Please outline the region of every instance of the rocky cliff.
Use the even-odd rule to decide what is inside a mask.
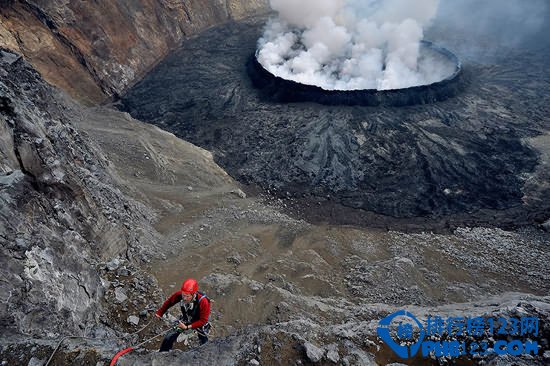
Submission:
[[[138,261],[143,253],[139,248],[139,241],[144,239],[155,240],[148,219],[153,216],[149,210],[125,197],[115,185],[113,176],[109,171],[109,163],[87,138],[75,129],[73,123],[81,113],[80,106],[69,102],[64,95],[42,81],[39,74],[21,57],[5,50],[0,50],[0,241],[2,282],[0,288],[1,299],[0,318],[4,337],[11,333],[39,337],[50,337],[68,333],[79,334],[103,327],[100,318],[104,313],[102,304],[105,289],[99,274],[100,263],[118,256]]]
[[[246,16],[252,13],[267,10],[267,0],[191,0],[187,1],[161,0],[77,1],[47,0],[13,1],[8,0],[0,2],[0,44],[23,55],[49,82],[62,88],[81,101],[94,104],[121,92],[184,39],[212,25]]]

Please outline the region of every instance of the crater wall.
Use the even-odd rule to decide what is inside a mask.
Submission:
[[[245,17],[254,13],[267,11],[267,0],[188,0],[184,1],[156,0],[74,1],[37,0],[33,1],[3,1],[0,7],[0,46],[13,50],[23,55],[43,76],[47,81],[65,90],[82,102],[97,103],[122,92],[135,80],[139,78],[183,40],[213,25]]]
[[[453,65],[454,72],[443,80],[427,85],[423,85],[400,89],[390,90],[377,90],[373,89],[359,90],[327,90],[317,86],[304,84],[294,81],[281,78],[271,73],[262,66],[255,54],[251,55],[247,62],[247,71],[255,87],[261,90],[264,96],[274,101],[286,103],[291,102],[314,102],[327,105],[395,106],[403,106],[432,103],[445,100],[458,94],[464,88],[464,80],[460,77],[462,67],[458,58],[449,50],[437,46],[430,42],[425,41],[422,43],[424,48],[438,53],[445,58],[448,63]]]

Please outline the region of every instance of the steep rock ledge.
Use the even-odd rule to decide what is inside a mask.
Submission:
[[[0,49],[0,270],[2,278],[0,285],[0,324],[7,333],[24,334],[40,337],[52,337],[69,333],[78,334],[102,327],[99,320],[103,312],[101,301],[105,290],[98,272],[100,263],[120,255],[126,258],[139,260],[143,255],[139,243],[143,239],[154,242],[154,232],[147,219],[154,216],[149,210],[126,198],[115,186],[106,160],[87,138],[74,128],[71,121],[81,113],[80,107],[69,103],[63,95],[43,82],[39,75],[21,56]]]

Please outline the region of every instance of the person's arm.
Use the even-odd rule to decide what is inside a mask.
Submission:
[[[170,296],[157,311],[155,314],[159,318],[163,316],[166,311],[171,307],[179,302],[182,298],[181,291],[177,291]]]
[[[190,328],[193,329],[199,328],[203,326],[207,323],[209,319],[210,309],[210,303],[208,299],[204,298],[201,302],[200,300],[199,309],[199,313],[200,319],[190,324]]]

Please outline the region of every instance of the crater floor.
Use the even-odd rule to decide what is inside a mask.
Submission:
[[[136,118],[148,121],[174,133],[178,136],[213,152],[218,163],[241,182],[284,198],[289,208],[311,219],[347,224],[386,225],[394,224],[427,227],[443,227],[464,224],[492,224],[504,227],[545,220],[550,208],[549,174],[546,163],[550,144],[548,139],[550,82],[546,66],[550,48],[547,43],[532,49],[501,49],[484,56],[482,44],[472,45],[482,50],[474,57],[466,57],[463,63],[463,90],[458,96],[433,104],[405,107],[330,106],[314,103],[277,103],[263,99],[246,74],[247,57],[254,52],[265,18],[252,18],[245,21],[216,27],[190,40],[164,60],[122,98],[121,107]],[[438,36],[452,52],[465,41],[455,34],[447,37],[439,31]]]

